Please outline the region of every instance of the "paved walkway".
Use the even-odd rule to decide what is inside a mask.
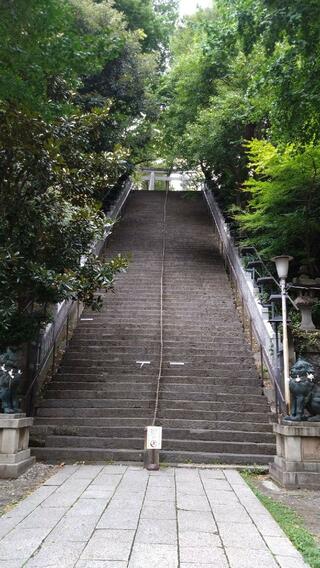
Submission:
[[[65,467],[20,504],[0,519],[0,567],[7,568],[74,568],[277,568],[305,568],[306,564],[275,522],[235,470],[169,468],[156,472],[148,473],[140,467],[113,465],[77,465]]]

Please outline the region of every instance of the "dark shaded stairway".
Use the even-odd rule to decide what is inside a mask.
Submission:
[[[160,460],[170,462],[265,464],[269,462],[275,450],[272,428],[268,421],[268,405],[261,388],[250,350],[246,343],[222,260],[216,246],[211,221],[201,194],[185,198],[181,193],[169,193],[167,208],[166,249],[164,272],[164,352],[158,424],[163,426],[163,448]],[[160,349],[160,280],[162,261],[162,225],[165,194],[161,192],[132,192],[122,219],[115,229],[107,249],[108,257],[120,252],[132,254],[129,271],[118,278],[115,294],[107,294],[102,313],[85,311],[64,357],[59,371],[49,386],[37,410],[32,437],[37,443],[32,452],[38,457],[49,461],[64,460],[142,460],[144,426],[149,425],[153,414]],[[142,367],[137,361],[151,361]]]

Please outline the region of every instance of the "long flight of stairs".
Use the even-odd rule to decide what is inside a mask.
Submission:
[[[201,194],[186,195],[170,192],[167,201],[166,250],[164,268],[163,317],[164,346],[160,401],[157,424],[163,426],[163,446],[160,460],[168,462],[267,464],[275,452],[274,439],[268,418],[269,410],[234,303],[231,289],[215,239],[210,218]],[[160,281],[162,260],[164,193],[135,191],[131,194],[121,221],[115,228],[107,249],[107,257],[120,253],[129,254],[131,258],[128,272],[117,277],[116,294],[107,293],[101,313],[84,312],[59,369],[38,405],[32,435],[34,456],[48,461],[105,460],[142,460],[144,426],[150,425],[153,414],[160,353]],[[150,361],[143,365],[137,361]]]

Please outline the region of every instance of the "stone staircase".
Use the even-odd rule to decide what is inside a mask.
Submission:
[[[172,192],[168,194],[163,306],[164,354],[159,408],[157,424],[163,426],[163,447],[160,460],[168,462],[251,464],[267,464],[275,452],[274,439],[268,419],[269,409],[235,307],[228,279],[215,241],[211,221],[201,194],[186,196]],[[116,294],[107,293],[102,313],[85,311],[63,358],[59,371],[50,384],[38,406],[32,434],[34,456],[48,461],[109,460],[142,460],[144,427],[150,424],[153,416],[160,352],[160,288],[164,192],[138,192],[131,194],[121,221],[115,228],[107,249],[107,255],[111,257],[118,253],[131,254],[129,270],[117,278]],[[136,361],[151,361],[143,366]]]

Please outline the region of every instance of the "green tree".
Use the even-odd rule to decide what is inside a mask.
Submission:
[[[320,146],[307,145],[298,152],[294,146],[288,146],[283,150],[277,148],[268,141],[254,140],[248,144],[251,175],[244,185],[244,189],[250,196],[246,211],[236,217],[246,232],[250,243],[254,243],[262,253],[269,256],[285,253],[294,255],[296,266],[305,266],[305,273],[314,276],[320,274],[319,264],[320,248]]]
[[[14,2],[2,2],[0,8],[1,57],[0,100],[5,100],[24,109],[50,117],[64,113],[72,106],[74,93],[81,84],[82,77],[97,71],[109,59],[114,58],[124,40],[121,31],[124,25],[119,14],[111,8],[109,2],[103,2],[104,16],[100,23],[101,7],[90,0],[47,0],[18,0]],[[85,12],[88,22],[91,17],[91,30],[79,26],[80,12]],[[109,26],[102,27],[108,14]],[[92,10],[83,11],[90,3]],[[92,29],[99,24],[99,31]]]
[[[142,30],[144,34],[143,43],[144,49],[148,51],[155,51],[160,54],[161,62],[164,62],[168,54],[168,49],[170,40],[178,14],[178,0],[115,0],[115,6],[119,11],[124,13],[126,19],[130,30]]]
[[[112,155],[113,167],[108,156],[90,154],[84,150],[86,142],[97,128],[97,116],[93,114],[91,123],[88,116],[64,119],[51,126],[41,119],[26,116],[18,111],[8,110],[0,113],[1,139],[4,148],[1,154],[0,185],[0,209],[1,213],[0,236],[0,347],[19,344],[35,335],[39,327],[50,319],[49,305],[67,299],[78,299],[95,308],[100,308],[101,298],[93,293],[100,288],[109,289],[113,284],[113,274],[127,265],[124,259],[119,258],[109,263],[101,262],[91,251],[94,242],[103,235],[106,221],[98,205],[97,197],[101,191],[101,186],[114,168],[114,181],[118,176],[117,169],[122,156]],[[104,172],[97,167],[97,159],[103,162]],[[84,254],[88,259],[86,264],[81,263]],[[29,311],[30,304],[38,307]],[[72,163],[69,155],[72,147]]]
[[[17,0],[17,2],[2,2],[0,8],[0,29],[2,36],[0,55],[3,73],[0,78],[0,346],[17,345],[36,336],[38,329],[50,320],[50,305],[65,299],[78,299],[95,308],[100,308],[101,298],[95,293],[101,288],[108,289],[113,286],[113,275],[127,265],[120,256],[107,264],[92,254],[92,244],[101,237],[108,222],[103,212],[115,188],[119,188],[134,166],[135,161],[144,159],[144,147],[152,138],[152,118],[157,114],[157,104],[152,92],[159,73],[158,61],[163,47],[159,38],[152,49],[144,45],[145,35],[143,17],[135,32],[128,29],[127,13],[123,14],[116,10],[113,1],[75,0]]]
[[[247,161],[242,142],[260,131],[263,115],[259,112],[254,112],[248,89],[251,77],[255,69],[257,58],[256,54],[247,56],[240,45],[235,18],[217,7],[210,11],[201,11],[185,22],[173,44],[173,64],[163,84],[161,92],[166,107],[162,119],[165,143],[164,150],[171,159],[187,169],[200,166],[207,181],[225,207],[241,199],[240,187],[247,175],[246,163]]]
[[[298,263],[307,265],[309,272],[314,274],[320,259],[317,217],[318,213],[317,162],[320,127],[319,118],[320,12],[317,0],[304,2],[287,0],[216,0],[211,10],[199,11],[180,26],[172,45],[172,65],[162,82],[160,93],[165,108],[160,123],[163,129],[163,150],[169,161],[185,169],[200,168],[228,217],[238,207],[244,212],[236,219],[248,232],[249,238],[265,253],[271,254],[285,250],[293,253]],[[255,158],[262,159],[264,151],[269,157],[271,147],[277,157],[269,161],[261,177],[255,166]],[[296,168],[301,168],[301,180],[298,175]]]
[[[264,51],[264,61],[253,77],[251,87],[256,93],[257,103],[259,97],[266,103],[264,107],[266,114],[269,118],[270,133],[276,143],[288,143],[292,142],[305,144],[319,139],[320,128],[319,117],[320,116],[318,79],[320,70],[320,13],[318,0],[309,0],[302,2],[295,0],[232,0],[232,9],[236,16],[240,40],[247,53],[256,49],[258,44]],[[226,1],[222,0],[219,4],[224,5]]]

